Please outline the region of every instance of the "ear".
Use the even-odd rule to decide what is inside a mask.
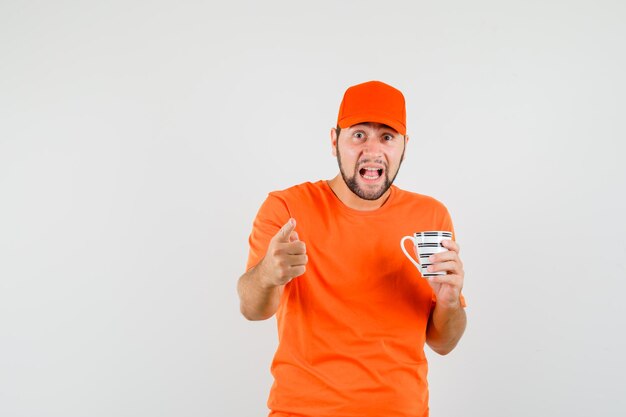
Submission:
[[[404,138],[404,145],[405,147],[402,156],[401,162],[404,161],[406,153],[406,148],[408,144],[409,140],[409,136],[407,135],[405,135]]]
[[[331,127],[330,135],[331,139],[332,151],[333,156],[337,157],[337,140],[338,140],[336,128],[334,126],[332,129]]]

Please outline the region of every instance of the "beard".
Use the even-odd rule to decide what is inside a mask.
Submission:
[[[359,197],[365,200],[377,200],[384,195],[394,182],[400,168],[404,155],[404,148],[402,153],[399,165],[391,179],[387,164],[379,160],[364,160],[360,161],[360,164],[371,162],[379,163],[385,166],[383,183],[376,189],[365,189],[358,184],[357,177],[359,175],[358,162],[355,166],[353,175],[350,178],[346,173],[342,165],[340,155],[339,146],[337,146],[337,159],[341,175],[344,181],[350,190]]]

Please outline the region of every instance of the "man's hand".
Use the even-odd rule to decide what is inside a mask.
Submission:
[[[455,308],[460,306],[460,296],[464,280],[464,275],[463,264],[459,256],[459,247],[457,243],[451,240],[443,240],[442,244],[448,251],[435,254],[430,256],[429,261],[434,265],[428,266],[428,272],[446,271],[448,275],[430,277],[429,282],[437,297],[437,303],[444,307]]]
[[[286,284],[294,278],[304,274],[308,260],[306,253],[306,247],[304,243],[298,239],[297,232],[294,231],[296,224],[295,219],[291,218],[289,220],[271,240],[265,256],[259,265],[261,281],[260,284],[266,288],[272,288]]]
[[[264,320],[274,315],[278,308],[284,285],[294,278],[303,274],[308,260],[304,242],[299,241],[297,233],[295,232],[296,222],[291,218],[270,241],[264,258],[254,267],[243,274],[238,281],[238,292],[240,299],[240,308],[243,315],[249,320]]]
[[[458,255],[459,247],[453,240],[443,240],[441,244],[449,250],[432,255],[428,260],[434,263],[428,267],[428,271],[446,271],[446,275],[430,277],[429,282],[435,292],[437,300],[435,307],[429,319],[426,336],[426,342],[434,351],[442,355],[447,354],[454,349],[464,332],[467,320],[465,310],[462,306],[460,296],[463,285],[464,277],[463,265]]]

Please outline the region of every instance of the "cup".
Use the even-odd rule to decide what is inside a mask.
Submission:
[[[412,236],[405,236],[401,239],[400,244],[403,252],[417,268],[421,275],[425,278],[442,275],[446,275],[446,271],[432,272],[427,271],[427,267],[432,264],[427,259],[433,254],[447,251],[447,249],[441,245],[443,240],[452,240],[452,232],[446,231],[426,231],[422,232],[417,232]],[[408,239],[413,239],[413,243],[419,260],[414,259],[407,251],[404,242]]]

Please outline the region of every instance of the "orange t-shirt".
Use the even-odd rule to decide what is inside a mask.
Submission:
[[[345,206],[335,195],[325,180],[314,183],[306,183],[281,191],[270,193],[258,212],[249,241],[250,247],[247,269],[253,267],[264,257],[270,240],[291,216],[297,220],[296,230],[300,240],[306,243],[308,262],[305,274],[294,279],[285,286],[276,315],[278,327],[279,344],[271,366],[274,382],[267,402],[273,417],[298,416],[361,417],[365,416],[406,417],[428,416],[427,361],[423,350],[429,316],[436,301],[432,288],[400,250],[400,238],[418,231],[444,230],[454,232],[450,216],[444,205],[432,197],[404,191],[392,185],[389,198],[381,208],[373,211],[358,211]],[[410,242],[406,242],[407,250],[411,250]]]

